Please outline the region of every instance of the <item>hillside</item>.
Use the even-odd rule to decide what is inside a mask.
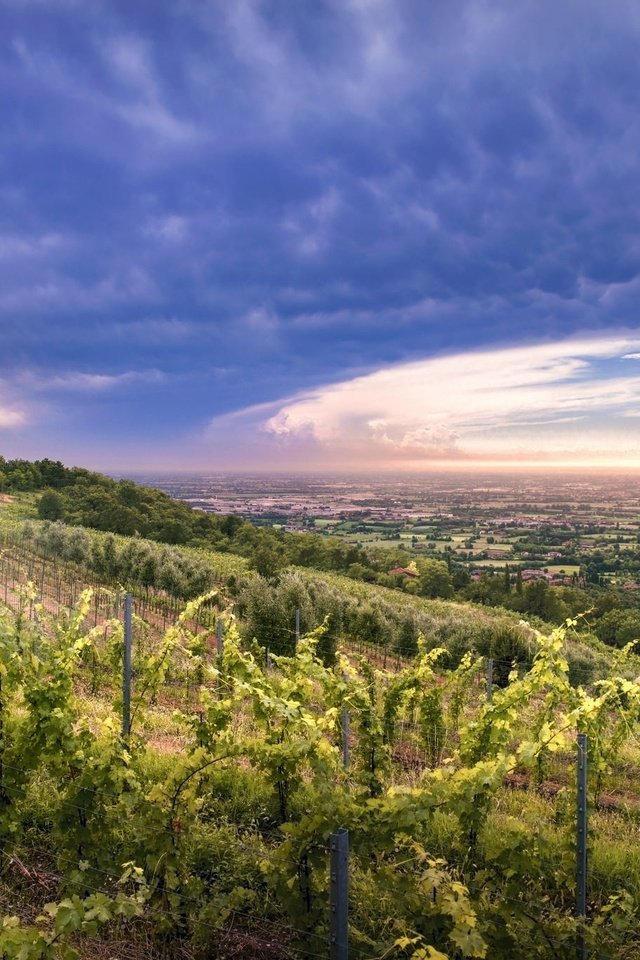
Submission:
[[[327,622],[329,628],[322,645],[329,655],[346,642],[362,651],[373,648],[380,650],[384,661],[414,656],[419,635],[423,634],[429,647],[446,647],[449,666],[455,666],[467,651],[495,659],[496,680],[506,679],[513,661],[530,666],[535,647],[531,628],[523,624],[517,612],[456,600],[429,599],[330,572],[291,566],[270,577],[251,569],[249,558],[233,553],[228,542],[221,551],[196,538],[195,545],[160,544],[155,540],[69,525],[59,520],[37,520],[45,494],[35,492],[10,494],[11,500],[0,505],[0,532],[23,551],[74,566],[79,580],[85,570],[96,583],[170,596],[178,600],[192,599],[214,586],[221,592],[221,602],[233,606],[242,633],[274,652],[290,652],[295,639],[296,610],[302,632]],[[610,652],[579,620],[566,639],[572,679],[585,682],[609,673]],[[160,493],[165,512],[173,508],[171,499]],[[544,630],[549,625],[534,617],[527,622]],[[186,506],[177,503],[177,514],[194,514]],[[140,488],[139,503],[146,502],[146,488]],[[223,525],[225,518],[211,518]],[[75,483],[68,486],[77,493]],[[150,491],[152,499],[159,493]]]
[[[352,564],[368,560],[363,551],[336,538],[326,538],[311,534],[302,538],[288,533],[255,526],[234,515],[220,516],[197,511],[155,488],[139,486],[128,480],[116,481],[104,475],[46,460],[32,462],[0,459],[0,492],[11,494],[38,493],[38,515],[41,519],[54,520],[126,536],[137,536],[172,545],[201,546],[221,552],[230,552],[247,558],[255,569],[269,576],[291,563],[331,570],[347,570]]]
[[[624,960],[635,956],[640,899],[638,713],[638,657],[602,645],[580,621],[552,632],[543,622],[524,623],[517,612],[456,599],[427,598],[331,572],[289,564],[268,577],[251,567],[250,559],[199,539],[180,545],[39,517],[47,491],[5,492],[0,503],[0,796],[0,843],[5,865],[0,891],[7,915],[0,942],[7,957],[58,958],[108,956],[228,960],[329,958],[333,928],[329,869],[339,827],[350,833],[348,936],[353,957],[519,960],[573,956],[582,936],[597,955]],[[590,839],[588,928],[574,921],[575,736],[578,729],[589,733],[589,800],[595,829]],[[123,590],[133,594],[131,668],[124,653]],[[140,510],[148,494],[133,490]]]
[[[399,594],[435,599],[453,598],[478,608],[495,607],[503,617],[505,610],[542,627],[589,613],[577,622],[587,666],[603,654],[597,640],[617,649],[640,637],[640,610],[638,594],[612,585],[552,586],[540,579],[524,583],[518,570],[488,573],[471,582],[465,566],[448,554],[447,561],[424,557],[415,559],[416,576],[389,575],[390,564],[408,564],[409,558],[401,546],[389,554],[348,542],[343,537],[290,532],[252,524],[235,515],[215,515],[198,511],[155,488],[141,486],[49,460],[31,461],[0,459],[0,491],[17,498],[8,515],[31,516],[141,540],[164,544],[159,553],[148,545],[144,548],[145,583],[184,598],[196,595],[205,580],[218,577],[222,570],[237,573],[250,569],[271,580],[292,567],[324,574],[341,574],[340,591],[347,596],[374,597],[376,604],[390,602],[397,611],[398,604],[388,598]],[[159,560],[169,546],[187,548],[188,561],[165,564]],[[387,588],[377,592],[352,591],[350,581]],[[408,646],[415,649],[415,631],[404,625],[400,632],[409,635]],[[386,642],[391,645],[399,643],[395,627]],[[405,610],[421,610],[420,605],[404,604]],[[393,615],[394,622],[401,623],[407,618]],[[203,572],[213,563],[213,572]]]

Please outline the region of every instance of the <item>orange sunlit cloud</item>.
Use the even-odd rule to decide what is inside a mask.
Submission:
[[[209,427],[209,437],[226,434],[260,450],[263,459],[289,467],[323,466],[349,469],[393,466],[414,469],[463,464],[507,465],[544,463],[640,467],[640,372],[637,336],[611,336],[606,338],[574,340],[444,356],[396,365],[214,420]]]

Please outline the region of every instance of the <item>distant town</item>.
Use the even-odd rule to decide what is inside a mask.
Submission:
[[[375,551],[402,547],[412,554],[436,557],[464,565],[473,580],[490,571],[518,570],[523,581],[542,578],[552,585],[612,584],[630,592],[640,589],[640,479],[632,476],[506,476],[445,474],[360,479],[356,477],[214,475],[197,477],[135,477],[141,482],[158,487],[202,511],[241,515],[253,522],[292,532],[312,532],[340,537]],[[406,567],[393,566],[390,572],[411,574]]]

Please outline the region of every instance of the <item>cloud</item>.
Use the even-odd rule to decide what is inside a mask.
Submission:
[[[129,342],[150,345],[177,344],[186,341],[195,336],[197,329],[193,323],[176,318],[151,318],[140,320],[132,320],[126,323],[118,322],[90,332],[91,336],[106,340],[125,340]]]
[[[72,56],[61,56],[58,50],[52,51],[45,45],[19,35],[12,37],[12,48],[30,82],[46,89],[47,97],[58,97],[73,103],[82,110],[123,121],[139,136],[151,134],[159,145],[182,145],[193,141],[199,136],[194,122],[176,114],[165,101],[161,80],[154,67],[150,44],[136,35],[114,33],[110,25],[96,32],[94,23],[89,33],[100,33],[96,40],[96,47],[111,76],[112,84],[107,84],[96,76],[94,58],[89,56],[85,63]],[[87,71],[87,63],[91,63],[91,68]]]
[[[168,214],[168,215],[151,219],[144,229],[144,234],[150,237],[172,242],[183,241],[186,237],[188,229],[188,222],[187,218],[174,214]]]
[[[331,187],[319,196],[314,198],[307,203],[286,214],[283,220],[282,225],[284,232],[290,234],[292,239],[292,250],[295,255],[314,257],[323,251],[333,230],[333,226],[342,207],[342,202],[339,191],[335,187]]]
[[[4,0],[5,5],[17,7],[17,8],[36,7],[40,6],[50,8],[54,7],[67,8],[82,6],[82,0]]]
[[[26,414],[20,410],[11,409],[0,404],[0,429],[9,429],[19,427],[26,423]]]
[[[297,450],[304,460],[312,449],[316,458],[349,465],[360,463],[384,465],[397,460],[424,464],[445,459],[470,460],[514,458],[565,451],[572,457],[620,452],[621,460],[640,456],[640,436],[630,430],[611,429],[615,418],[632,417],[640,404],[640,379],[626,374],[618,364],[640,341],[637,337],[613,336],[605,338],[574,340],[455,354],[395,365],[337,383],[322,386],[274,404],[266,412],[258,408],[237,412],[226,420],[237,428],[244,418],[246,432],[261,431],[295,461]],[[224,417],[214,425],[224,429]]]
[[[147,370],[143,371],[127,371],[116,374],[108,374],[73,371],[55,375],[39,374],[32,371],[24,371],[16,376],[15,381],[23,387],[36,391],[66,391],[96,393],[112,390],[120,386],[136,383],[158,384],[165,380],[164,374],[158,370]]]
[[[0,234],[0,261],[47,256],[54,251],[59,250],[65,244],[65,238],[56,232],[35,236],[23,236],[15,234]]]
[[[176,115],[164,102],[159,79],[154,68],[149,44],[136,35],[116,35],[100,46],[103,56],[116,77],[127,91],[128,96],[112,104],[113,109],[127,122],[134,127],[145,128],[160,138],[178,143],[188,142],[197,137],[197,131],[192,123]]]
[[[10,380],[5,378],[0,378],[0,430],[7,430],[12,431],[30,424],[33,412],[28,402],[23,402],[20,392]]]
[[[124,265],[115,273],[106,275],[97,281],[82,281],[63,273],[38,276],[33,283],[21,283],[7,284],[0,294],[0,311],[11,314],[50,311],[83,311],[87,309],[101,311],[110,304],[118,303],[130,305],[141,301],[150,302],[158,299],[159,292],[155,282],[144,269],[135,265]]]
[[[572,442],[570,431],[593,447],[592,421],[607,416],[612,438],[614,417],[632,437],[637,421],[626,407],[638,349],[629,346],[625,360],[568,354],[545,370],[520,367],[522,382],[510,385],[491,364],[497,347],[639,329],[640,251],[636,189],[640,128],[635,93],[640,83],[640,19],[630,3],[606,5],[598,0],[512,4],[473,1],[417,3],[406,0],[320,0],[310,5],[243,0],[230,3],[98,4],[12,0],[3,6],[0,70],[3,91],[3,222],[0,240],[0,369],[10,375],[19,363],[48,381],[63,378],[44,398],[77,444],[98,442],[87,412],[92,390],[105,427],[133,435],[157,419],[158,451],[168,451],[177,431],[198,430],[205,415],[279,399],[268,431],[251,418],[234,422],[263,452],[288,450],[296,462],[330,453],[337,461],[406,462],[439,456],[466,457],[518,445]],[[110,379],[123,370],[152,367],[167,372],[164,406],[149,411],[147,391]],[[446,356],[488,366],[495,388],[484,392],[472,374],[446,368]],[[450,411],[420,385],[427,376],[451,402]],[[539,399],[553,388],[562,415]],[[212,368],[236,371],[221,383]]]

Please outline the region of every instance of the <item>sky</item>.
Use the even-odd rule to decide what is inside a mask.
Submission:
[[[0,0],[0,455],[52,458],[108,471],[373,470],[548,466],[640,469],[640,6],[628,0],[181,0]]]

